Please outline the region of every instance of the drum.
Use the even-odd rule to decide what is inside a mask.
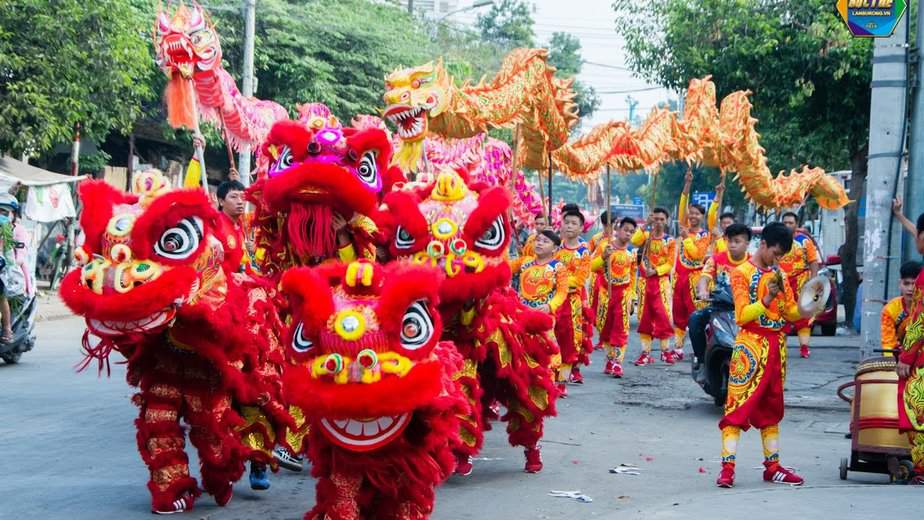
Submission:
[[[855,392],[852,407],[851,420],[855,427],[856,443],[861,451],[866,447],[877,448],[910,449],[908,435],[898,432],[898,377],[895,370],[896,362],[895,357],[876,357],[864,360],[859,364],[855,377]]]

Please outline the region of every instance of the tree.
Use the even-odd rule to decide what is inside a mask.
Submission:
[[[535,34],[533,30],[534,22],[532,16],[533,6],[528,2],[521,0],[502,0],[494,3],[488,13],[479,15],[476,24],[484,39],[497,44],[508,50],[519,47],[530,47],[534,46]]]
[[[257,97],[273,100],[291,109],[297,104],[314,101],[326,103],[345,122],[355,115],[376,113],[381,106],[385,75],[400,66],[413,66],[432,60],[431,43],[417,21],[404,10],[392,5],[375,3],[368,0],[261,0],[257,8],[255,67],[258,84]],[[216,11],[213,15],[218,23],[227,70],[237,77],[240,69],[243,28],[240,12],[235,11]]]
[[[77,123],[81,124],[81,135],[91,139],[102,139],[113,129],[127,133],[141,112],[141,104],[155,95],[149,83],[155,71],[149,40],[138,36],[150,32],[151,21],[134,2],[111,0],[96,1],[60,0],[53,3],[53,10],[47,0],[17,0],[13,2],[0,2],[0,151],[16,154],[46,152],[59,143],[71,140]]]
[[[683,89],[691,78],[712,74],[720,97],[740,88],[753,91],[754,111],[772,172],[809,163],[831,170],[850,167],[853,171],[851,198],[859,200],[866,177],[866,154],[869,118],[872,41],[852,37],[828,0],[746,2],[737,0],[668,0],[645,3],[618,0],[613,4],[617,15],[616,28],[625,38],[630,67],[650,81],[675,90]],[[847,208],[847,241],[845,245],[845,305],[848,316],[852,315],[859,278],[856,267],[857,232],[856,203]]]
[[[549,44],[549,62],[558,69],[557,74],[563,77],[570,77],[577,76],[581,71],[583,63],[580,40],[572,34],[563,32],[554,32]],[[597,95],[595,89],[591,86],[575,79],[573,87],[576,93],[575,101],[578,106],[581,117],[589,117],[600,105],[602,101]]]

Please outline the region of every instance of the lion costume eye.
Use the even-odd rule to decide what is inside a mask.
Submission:
[[[288,169],[291,165],[293,161],[291,152],[288,147],[283,147],[281,152],[278,158],[271,168],[273,173],[282,171]]]
[[[405,313],[403,318],[400,339],[402,347],[408,350],[416,350],[422,348],[432,339],[434,332],[434,325],[426,301],[420,300],[410,305]]]
[[[414,239],[407,230],[403,227],[398,226],[395,241],[395,247],[398,249],[407,249],[411,248],[414,244]]]
[[[482,248],[490,250],[497,250],[503,245],[505,238],[505,231],[503,217],[498,217],[479,239],[475,241],[475,245]]]
[[[310,350],[313,346],[313,342],[305,337],[303,324],[300,321],[297,325],[293,333],[292,344],[292,348],[298,353],[304,353]]]
[[[363,154],[357,172],[360,179],[364,183],[370,187],[377,189],[379,186],[377,165],[375,153],[370,151]]]
[[[172,260],[185,260],[192,256],[198,249],[203,236],[203,221],[197,217],[186,217],[173,227],[166,230],[154,246],[155,252],[161,257]]]

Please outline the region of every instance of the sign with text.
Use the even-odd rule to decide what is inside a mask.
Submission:
[[[837,9],[840,15],[847,25],[853,36],[878,38],[891,36],[896,26],[902,18],[907,8],[907,0],[837,0]]]

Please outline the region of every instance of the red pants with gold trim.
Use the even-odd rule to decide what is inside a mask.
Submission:
[[[187,492],[197,497],[199,493],[196,481],[189,473],[188,460],[185,450],[185,435],[179,420],[184,419],[189,425],[189,439],[198,451],[204,490],[217,497],[227,493],[231,485],[242,476],[248,451],[241,443],[236,428],[242,421],[231,407],[230,395],[222,390],[220,376],[208,362],[192,354],[180,354],[159,359],[153,369],[142,373],[140,379],[140,392],[132,399],[140,408],[140,415],[136,421],[138,449],[150,471],[149,489],[152,495],[152,505],[154,509],[168,508],[172,502]]]
[[[602,313],[603,309],[598,309],[598,328],[600,332],[600,341],[612,346],[621,347],[626,347],[628,340],[629,320],[631,297],[628,284],[613,285],[610,295],[605,294],[608,288],[607,284],[602,289],[598,297],[601,304],[606,306],[605,314]]]
[[[580,362],[585,365],[589,365],[590,355],[593,351],[590,309],[584,306],[585,297],[583,287],[574,292],[570,292],[566,300],[557,310],[555,318],[555,336],[559,346],[563,365],[573,365]]]
[[[695,287],[702,273],[702,269],[691,269],[678,262],[676,267],[673,291],[672,306],[672,313],[673,323],[676,328],[682,330],[686,330],[690,317],[697,309],[694,302],[694,293]]]
[[[924,475],[924,356],[918,353],[918,360],[912,365],[910,377],[899,382],[898,404],[899,414],[899,428],[908,434],[911,445],[911,454],[915,475]]]
[[[641,302],[639,316],[638,333],[647,335],[660,340],[671,338],[674,334],[671,317],[671,284],[669,275],[645,277],[639,277],[640,302]]]
[[[778,424],[782,420],[784,413],[783,393],[786,361],[785,339],[782,332],[765,329],[749,324],[739,330],[729,366],[728,394],[725,406],[725,414],[719,424],[720,429],[730,426],[736,426],[746,430],[753,426],[760,429]]]

